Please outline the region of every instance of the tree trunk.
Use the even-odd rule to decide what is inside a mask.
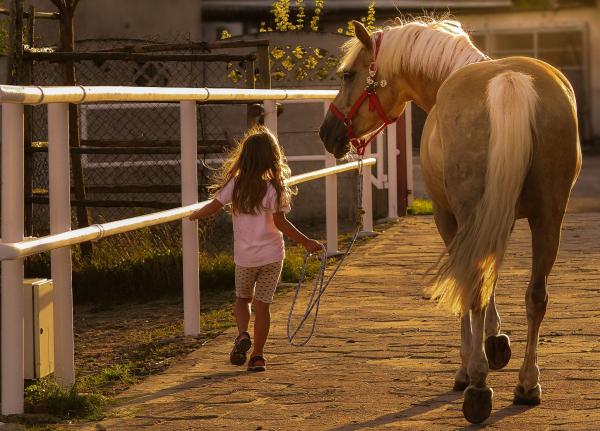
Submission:
[[[60,29],[61,43],[61,51],[66,52],[74,52],[74,7],[68,5],[61,13]],[[75,194],[75,199],[79,201],[86,201],[81,154],[71,154],[71,163]],[[80,147],[79,108],[77,104],[70,104],[69,109],[69,142],[71,147]],[[75,63],[67,60],[64,64],[64,85],[76,85]],[[88,209],[84,206],[77,206],[77,212],[78,228],[90,226]],[[92,251],[92,246],[90,242],[80,244],[81,251],[83,256],[90,256]]]

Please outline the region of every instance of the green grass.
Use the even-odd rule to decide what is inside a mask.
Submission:
[[[77,384],[65,389],[52,378],[43,378],[31,384],[25,388],[25,400],[28,406],[28,410],[34,412],[43,412],[60,419],[83,418],[90,420],[102,419],[102,408],[106,403],[106,398],[97,393],[88,393],[80,392]]]
[[[152,300],[168,295],[180,295],[182,283],[182,254],[180,242],[174,234],[167,229],[142,229],[142,230],[111,237],[94,244],[92,257],[86,258],[82,256],[77,247],[73,247],[73,273],[74,299],[76,303],[108,304],[126,301],[135,302]],[[235,265],[231,255],[226,253],[209,254],[199,253],[199,279],[203,291],[232,291],[235,283]],[[300,275],[303,258],[303,250],[299,247],[289,247],[282,274],[282,282],[296,282]],[[25,259],[25,271],[27,277],[37,277],[50,278],[50,261],[49,252]],[[318,263],[311,262],[307,271],[307,277],[313,275],[318,268]]]
[[[116,364],[101,369],[99,372],[81,377],[77,381],[77,388],[81,391],[89,393],[100,393],[103,395],[109,395],[105,393],[108,388],[118,383],[128,385],[134,382],[130,364]]]
[[[407,210],[407,214],[412,215],[430,215],[433,213],[432,202],[431,200],[423,199],[417,199],[419,198],[413,200],[413,202]]]

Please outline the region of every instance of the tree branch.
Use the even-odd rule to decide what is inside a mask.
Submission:
[[[65,0],[50,0],[55,6],[59,11],[59,12],[64,13],[64,12],[66,9],[66,5]]]

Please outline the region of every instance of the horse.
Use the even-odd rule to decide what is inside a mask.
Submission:
[[[354,144],[360,151],[386,125],[402,114],[408,101],[413,101],[427,113],[420,148],[420,160],[426,189],[433,202],[433,218],[447,251],[437,264],[435,277],[427,291],[440,306],[461,317],[460,367],[455,375],[454,389],[463,391],[463,415],[470,423],[483,423],[491,413],[493,392],[486,382],[489,369],[501,369],[511,357],[510,339],[500,332],[501,324],[495,301],[498,274],[516,218],[527,218],[532,236],[532,264],[530,280],[525,293],[528,330],[525,356],[514,392],[514,404],[538,405],[541,401],[537,352],[539,331],[548,303],[548,278],[558,253],[562,223],[571,190],[579,174],[581,162],[575,95],[570,83],[560,71],[543,61],[526,57],[512,57],[495,60],[480,52],[458,21],[431,18],[406,21],[397,18],[392,24],[370,34],[360,22],[353,22],[355,36],[344,44],[339,71],[342,76],[341,87],[318,132],[328,152],[339,158],[346,156]]]

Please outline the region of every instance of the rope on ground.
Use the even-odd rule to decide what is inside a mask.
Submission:
[[[327,279],[325,277],[325,272],[327,268],[327,253],[324,245],[320,253],[320,266],[314,281],[313,288],[311,293],[305,310],[297,326],[292,331],[292,319],[303,284],[305,280],[307,267],[311,253],[305,252],[301,274],[297,285],[288,316],[287,323],[287,337],[290,345],[297,346],[303,346],[307,344],[315,333],[321,298],[330,283],[351,251],[357,239],[360,232],[363,228],[363,220],[364,210],[362,205],[363,185],[363,168],[362,159],[359,159],[356,189],[357,189],[357,199],[356,228],[351,240],[346,250],[339,259],[334,269]],[[297,336],[311,316],[312,313],[312,323],[308,335],[300,341],[296,341]]]

